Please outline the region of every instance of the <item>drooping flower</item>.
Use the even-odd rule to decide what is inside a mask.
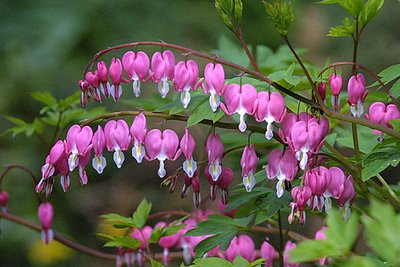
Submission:
[[[7,211],[7,205],[9,197],[9,196],[8,192],[4,191],[0,192],[0,201],[1,211],[4,213],[8,212]]]
[[[108,70],[105,62],[104,61],[100,61],[99,63],[98,61],[97,67],[100,83],[100,89],[103,93],[106,98],[109,98],[110,94],[110,90],[111,86],[109,82],[108,81]]]
[[[109,73],[112,83],[111,87],[110,88],[110,93],[114,100],[118,101],[122,93],[122,88],[121,84],[122,80],[122,71],[123,73],[121,60],[117,58],[113,58],[109,69]]]
[[[254,186],[256,182],[254,175],[255,174],[258,163],[258,158],[255,152],[254,147],[252,144],[245,147],[240,161],[240,164],[242,168],[243,185],[244,185],[247,192],[250,192]]]
[[[255,118],[257,122],[265,121],[267,124],[267,128],[265,136],[269,141],[273,136],[273,122],[278,122],[278,123],[282,122],[283,118],[285,117],[286,113],[285,101],[282,95],[278,92],[273,92],[271,93],[264,91],[258,93],[258,97],[256,107]]]
[[[106,145],[105,135],[103,130],[101,126],[99,125],[97,130],[94,134],[92,140],[94,155],[95,155],[92,161],[92,165],[95,170],[100,174],[101,174],[106,166],[106,160],[104,156],[103,157],[103,152]]]
[[[339,96],[342,88],[342,79],[341,75],[334,73],[329,77],[329,81],[332,94],[332,105],[336,111],[337,111],[340,104],[340,100]]]
[[[62,140],[58,140],[53,146],[50,151],[49,155],[46,159],[46,164],[42,166],[41,170],[42,174],[42,179],[46,179],[55,174],[56,170],[56,165],[58,161],[62,158],[65,152],[65,145],[63,141]]]
[[[290,260],[290,251],[296,248],[296,244],[290,241],[287,241],[287,242],[284,249],[283,256],[284,263],[284,267],[297,267],[300,265],[297,263],[291,263]]]
[[[151,68],[152,72],[151,77],[154,82],[158,83],[158,90],[162,98],[165,98],[169,90],[169,85],[167,80],[172,80],[174,77],[174,71],[175,59],[174,54],[169,50],[167,50],[162,53],[158,52],[154,53],[151,63]]]
[[[188,129],[187,130],[186,128],[185,133],[180,142],[180,149],[184,155],[186,160],[184,161],[183,165],[183,169],[187,174],[190,177],[192,177],[194,173],[197,169],[197,165],[196,161],[193,160],[193,154],[196,144],[195,140],[194,139],[190,133]]]
[[[365,115],[366,119],[377,124],[380,124],[390,128],[394,128],[393,127],[390,123],[390,121],[400,118],[400,113],[398,109],[395,104],[390,104],[386,106],[384,103],[380,102],[373,102],[369,108],[369,114]],[[383,141],[383,135],[382,131],[374,130],[374,134],[381,135],[378,139],[379,142]]]
[[[222,171],[222,158],[224,150],[224,148],[220,138],[218,134],[211,133],[206,140],[205,151],[207,155],[209,164],[208,170],[211,176],[214,181],[217,181]]]
[[[221,64],[208,63],[205,68],[204,73],[204,78],[201,83],[202,88],[205,94],[210,94],[210,100],[209,98],[210,107],[214,113],[220,105],[220,96],[222,96],[224,92],[224,88],[225,86],[224,82],[225,76],[224,70]],[[203,80],[206,82],[204,86]]]
[[[139,163],[141,163],[146,151],[144,146],[143,146],[147,132],[147,124],[145,114],[141,113],[135,117],[132,125],[130,129],[130,133],[132,137],[133,141],[132,155],[136,160]]]
[[[228,204],[224,204],[222,201],[222,198],[220,202],[219,200],[217,203],[217,207],[220,213],[226,216],[231,217],[233,218],[235,213],[236,213],[237,209],[233,209],[226,211],[226,209],[228,206]]]
[[[81,95],[80,100],[81,106],[85,106],[87,103],[88,102],[89,88],[90,85],[89,84],[86,80],[79,80],[78,83],[78,85],[81,91]]]
[[[104,133],[106,141],[106,146],[108,151],[110,152],[114,151],[113,159],[119,169],[121,167],[125,159],[123,151],[128,150],[131,140],[129,133],[129,129],[127,124],[124,120],[120,120],[116,121],[112,120],[105,125],[104,129]]]
[[[233,263],[233,262],[237,255],[239,255],[247,260],[247,261],[252,262],[255,260],[256,256],[255,249],[255,245],[253,241],[249,236],[245,235],[240,235],[234,237],[225,253],[226,259]]]
[[[368,92],[365,88],[365,79],[363,74],[360,73],[355,76],[353,76],[349,79],[348,86],[348,97],[347,101],[350,106],[350,110],[353,116],[355,117],[359,117],[363,114],[364,110],[362,103],[364,103],[365,100],[368,94]]]
[[[69,154],[68,163],[70,171],[72,171],[78,166],[79,162],[79,156],[83,156],[89,151],[90,151],[93,145],[91,143],[93,135],[93,131],[89,126],[85,126],[82,128],[78,125],[73,125],[67,133],[66,144],[66,153]]]
[[[141,81],[146,81],[146,77],[149,73],[150,62],[149,58],[145,52],[140,51],[136,53],[132,51],[127,51],[122,58],[122,64],[125,71],[129,78],[129,79],[133,81],[132,86],[134,95],[139,98],[141,91],[140,89],[141,85]]]
[[[93,72],[87,72],[85,75],[85,79],[89,84],[91,87],[91,94],[94,100],[98,102],[102,102],[102,97],[100,89],[100,78],[97,70]]]
[[[222,170],[222,172],[219,179],[218,180],[217,184],[220,189],[222,190],[221,195],[221,200],[223,204],[227,204],[228,202],[228,188],[231,183],[232,183],[234,176],[233,170],[231,168],[227,167],[223,167]]]
[[[324,102],[325,102],[326,96],[326,83],[324,82],[320,82],[318,85],[317,89],[318,93],[321,97]]]
[[[275,257],[276,251],[272,245],[266,240],[265,239],[261,246],[260,251],[261,257],[266,259],[265,260],[264,263],[265,263],[265,267],[271,267],[273,266],[273,262]]]
[[[189,187],[192,186],[193,192],[193,201],[194,205],[198,208],[199,207],[201,203],[200,184],[199,176],[198,171],[195,171],[193,177],[190,178],[185,172],[184,177],[184,185],[182,190],[181,197],[184,198],[187,196]]]
[[[52,204],[48,202],[47,203],[43,203],[39,205],[38,212],[38,217],[42,227],[41,236],[41,237],[43,241],[46,245],[50,243],[53,239],[54,235],[52,229],[51,230],[53,218],[54,213]]]
[[[168,159],[169,160],[174,160],[181,155],[177,151],[179,144],[179,139],[177,135],[173,130],[167,129],[162,132],[157,129],[153,129],[146,134],[145,141],[145,147],[147,152],[149,156],[149,160],[158,159],[160,163],[158,171],[159,178],[165,178],[166,172],[164,165],[164,161]]]
[[[350,216],[351,212],[350,207],[354,199],[355,195],[355,190],[354,188],[353,179],[351,175],[349,175],[342,186],[343,186],[343,189],[338,199],[337,200],[339,206],[342,211],[343,209],[344,216],[344,220],[347,220]]]
[[[197,90],[196,85],[198,77],[199,71],[196,61],[192,60],[178,62],[175,67],[174,78],[173,83],[175,91],[181,92],[181,101],[184,108],[187,108],[188,104],[189,104],[191,99],[190,94],[190,90]]]
[[[293,151],[289,149],[283,151],[279,149],[275,149],[269,154],[268,163],[266,170],[266,174],[268,179],[272,179],[277,178],[278,180],[276,187],[277,198],[280,198],[284,193],[285,185],[285,181],[293,181],[298,171],[297,160]]]
[[[149,226],[145,225],[142,229],[137,229],[136,227],[130,235],[131,237],[136,239],[139,240],[140,244],[138,249],[137,258],[138,266],[143,266],[145,261],[145,257],[142,255],[146,255],[146,249],[149,244],[149,240],[153,229]]]
[[[294,221],[295,217],[299,219],[300,224],[304,224],[306,220],[305,207],[308,201],[310,200],[312,193],[311,189],[307,186],[298,186],[294,188],[293,188],[291,192],[292,197],[294,201],[290,203],[291,211],[289,215],[288,220],[290,224]]]
[[[319,212],[321,212],[324,206],[324,199],[323,195],[328,189],[331,183],[332,178],[331,174],[327,168],[323,166],[320,166],[307,171],[306,170],[304,184],[310,188],[312,192],[312,196],[311,196],[309,205],[312,210],[317,207]]]
[[[79,172],[80,182],[82,185],[86,185],[88,181],[88,179],[86,171],[86,167],[90,161],[91,157],[91,150],[88,150],[86,153],[81,156],[79,156],[79,161],[78,166]]]
[[[256,108],[257,92],[254,86],[250,84],[245,84],[240,86],[239,84],[230,84],[225,87],[224,97],[226,104],[220,102],[220,107],[226,114],[231,115],[237,113],[240,117],[239,129],[242,133],[246,130],[247,126],[244,119],[245,114],[253,115]]]
[[[180,238],[180,234],[179,232],[172,235],[161,237],[158,242],[159,245],[164,249],[163,252],[163,256],[162,261],[164,265],[169,265],[171,261],[171,258],[169,254],[169,249],[175,246],[179,240]],[[167,224],[166,223],[161,221],[156,224],[154,228],[156,228],[154,229],[166,227]]]

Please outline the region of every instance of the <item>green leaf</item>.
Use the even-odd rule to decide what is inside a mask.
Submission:
[[[188,128],[200,122],[205,119],[207,119],[211,120],[215,122],[219,120],[224,116],[224,112],[220,109],[219,109],[215,112],[212,111],[208,101],[208,99],[202,103],[195,108],[194,108],[189,117],[187,122],[187,126]]]
[[[388,147],[384,147],[372,152],[364,157],[362,162],[363,166],[363,170],[362,177],[363,181],[366,181],[375,176],[390,166],[396,167],[400,161],[400,151],[395,147],[392,146]]]
[[[234,15],[238,25],[239,27],[242,23],[242,16],[243,8],[243,4],[241,0],[234,0]]]
[[[132,216],[133,222],[135,223],[136,227],[141,229],[146,223],[147,221],[147,219],[150,213],[152,208],[152,204],[145,199],[143,199],[140,203],[138,207]]]
[[[104,246],[107,247],[121,247],[133,249],[137,249],[141,244],[142,243],[138,240],[129,236],[114,236],[114,240],[106,242]]]
[[[194,250],[196,254],[196,258],[200,258],[204,256],[204,254],[219,245],[220,245],[220,249],[225,251],[229,246],[231,241],[236,234],[237,234],[237,230],[226,230],[225,232],[214,235],[203,240],[198,244],[195,246]]]
[[[191,267],[195,267],[193,266],[200,267],[232,267],[233,265],[228,261],[224,259],[215,257],[207,257],[203,259],[195,259],[192,265],[188,266]]]
[[[275,0],[273,4],[266,2],[268,1],[263,1],[266,10],[269,15],[269,17],[272,22],[273,23],[275,28],[281,36],[287,36],[288,30],[294,20],[294,15],[293,8],[291,4],[291,2],[286,2],[276,1]]]
[[[320,258],[330,255],[332,257],[336,257],[341,256],[342,251],[334,244],[325,240],[306,240],[298,243],[296,248],[290,252],[290,261],[293,262],[300,263],[310,261],[316,261]]]
[[[40,92],[34,92],[30,93],[31,97],[38,101],[47,105],[48,106],[52,106],[57,105],[57,101],[52,95],[49,91],[44,91]]]
[[[379,73],[378,75],[381,79],[384,84],[386,84],[394,80],[399,77],[400,77],[400,64],[396,64],[391,66],[390,66]],[[380,84],[377,82],[370,86],[374,86]]]
[[[330,29],[328,35],[328,36],[335,37],[352,36],[355,31],[356,27],[355,26],[355,22],[352,20],[346,17],[343,21],[341,25],[330,27]]]
[[[373,130],[369,128],[357,125],[357,127],[359,138],[360,151],[364,153],[370,153],[378,142],[377,141],[377,136],[373,134]],[[350,127],[348,127],[344,129],[337,127],[335,129],[338,134],[338,136],[336,140],[336,144],[341,147],[345,147],[353,149],[354,148],[353,143],[352,133]]]
[[[280,198],[277,197],[275,193],[270,193],[267,197],[262,199],[261,201],[256,203],[255,210],[257,213],[255,223],[255,225],[257,225],[264,222],[274,215],[276,213],[277,213],[280,208],[289,206],[289,202],[290,203],[292,199],[290,193],[289,193],[285,191],[284,195]]]
[[[237,44],[236,40],[233,40],[223,35],[218,39],[217,46],[218,44],[218,49],[216,50],[212,50],[211,52],[220,56],[224,58],[240,65],[246,66],[250,66],[250,62],[245,52],[240,45]]]
[[[105,223],[110,224],[117,228],[121,228],[136,227],[136,225],[134,221],[130,218],[122,216],[117,214],[111,213],[112,214],[101,215],[100,217],[105,219]]]
[[[362,8],[359,17],[360,28],[362,28],[376,16],[378,15],[379,11],[383,5],[384,4],[384,0],[368,0]]]
[[[232,210],[250,202],[255,200],[256,198],[267,195],[273,192],[272,189],[267,188],[263,187],[256,187],[250,192],[249,192],[241,190],[241,192],[240,193],[236,193],[230,197],[228,206],[227,210]],[[265,173],[265,169],[259,172],[261,173]]]
[[[151,257],[150,262],[152,267],[163,267],[163,265],[159,262],[152,258]]]
[[[242,257],[238,255],[237,255],[234,260],[233,265],[235,267],[246,267],[250,265],[250,264],[247,260]]]
[[[231,15],[233,8],[233,1],[231,0],[215,0],[215,6],[225,25],[232,30],[233,28],[233,23],[232,23],[230,15]]]
[[[400,80],[399,80],[395,82],[390,90],[390,91],[395,98],[398,98],[400,95]]]
[[[400,266],[400,245],[398,233],[400,226],[400,214],[396,214],[392,206],[374,199],[371,201],[370,212],[370,217],[366,215],[362,216],[362,221],[365,226],[365,230],[369,246],[383,259],[391,266]]]
[[[349,259],[345,260],[341,260],[339,259],[334,262],[338,264],[337,266],[348,267],[355,267],[353,266],[362,267],[385,267],[389,266],[385,263],[376,259],[370,257],[360,256],[351,256]]]

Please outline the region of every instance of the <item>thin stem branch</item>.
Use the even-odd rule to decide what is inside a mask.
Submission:
[[[356,182],[360,188],[363,192],[367,192],[367,188],[365,184],[362,180],[362,173],[361,154],[359,145],[358,136],[357,125],[354,123],[352,123],[352,133],[354,149],[356,162],[355,165],[357,169],[357,172],[355,177],[354,178]]]
[[[249,59],[250,62],[255,71],[259,72],[260,73],[259,67],[258,66],[256,60],[248,48],[248,46],[244,40],[243,35],[242,29],[240,27],[239,30],[236,32],[235,33],[236,36],[240,42],[241,45]]]
[[[4,167],[3,171],[0,175],[0,186],[7,173],[13,169],[18,169],[22,170],[28,174],[32,180],[35,186],[36,186],[38,182],[33,173],[31,170],[24,166],[19,164],[10,164],[8,165],[4,165]]]
[[[388,192],[395,201],[400,204],[400,201],[398,197],[389,185],[385,180],[380,174],[377,174],[376,176],[380,182]]]

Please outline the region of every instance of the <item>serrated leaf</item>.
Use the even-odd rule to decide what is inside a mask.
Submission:
[[[362,267],[385,267],[389,266],[385,263],[377,259],[369,257],[361,256],[351,256],[348,260],[343,260],[339,259],[334,262],[338,264],[337,266],[346,267],[355,267],[353,266]]]
[[[376,16],[383,5],[384,1],[385,0],[368,0],[363,6],[359,16],[360,26],[362,28]]]
[[[30,93],[31,97],[40,102],[47,105],[48,106],[52,106],[57,105],[57,101],[52,95],[49,91],[43,91],[39,92],[32,92]]]
[[[330,27],[330,29],[328,35],[328,36],[335,37],[352,36],[352,35],[355,31],[356,27],[355,26],[355,22],[348,18],[344,18],[344,19],[341,25]]]
[[[248,203],[261,196],[269,194],[273,192],[271,189],[267,188],[256,187],[250,192],[246,192],[236,193],[230,197],[228,206],[227,210],[229,211]]]
[[[138,207],[132,216],[132,219],[137,228],[141,229],[146,223],[147,221],[147,219],[150,213],[152,208],[152,204],[145,199],[143,199],[140,203]]]
[[[250,264],[247,260],[242,257],[238,255],[237,255],[234,260],[233,265],[235,267],[246,267],[250,265]]]
[[[105,219],[105,223],[110,224],[117,228],[121,228],[136,227],[136,225],[134,221],[130,218],[122,216],[118,214],[110,213],[112,214],[107,214],[99,216],[104,219]]]
[[[242,20],[243,4],[241,0],[234,0],[234,15],[238,25],[239,27],[241,24]]]

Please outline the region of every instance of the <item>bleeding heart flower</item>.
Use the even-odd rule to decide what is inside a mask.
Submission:
[[[104,132],[106,143],[107,150],[110,152],[114,151],[113,159],[119,169],[121,167],[125,159],[123,151],[128,150],[131,140],[129,133],[129,129],[127,124],[124,120],[120,120],[116,121],[112,120],[105,125]]]
[[[175,246],[179,240],[180,238],[180,234],[179,232],[177,233],[172,235],[161,237],[158,243],[164,250],[163,253],[163,258],[162,260],[164,265],[169,265],[171,261],[171,258],[169,254],[169,249]],[[154,229],[166,227],[167,225],[166,223],[161,221],[156,224],[154,228],[156,228]]]
[[[255,174],[258,163],[258,158],[255,152],[254,147],[252,144],[245,147],[241,158],[240,163],[242,170],[243,183],[245,187],[247,192],[250,192],[255,185],[256,181],[254,175]]]
[[[390,104],[386,106],[384,103],[380,102],[373,102],[369,108],[369,114],[365,115],[366,119],[377,124],[380,124],[390,128],[394,128],[393,127],[390,123],[390,121],[400,118],[400,113],[398,109],[395,104]],[[378,141],[382,142],[383,140],[383,135],[382,131],[374,130],[374,134],[381,135],[378,139]]]
[[[255,111],[256,106],[257,94],[255,87],[249,84],[245,84],[241,86],[237,84],[228,84],[225,90],[224,97],[226,104],[220,103],[220,107],[226,114],[231,115],[237,113],[240,117],[239,129],[242,133],[246,130],[247,126],[244,119],[245,114],[253,115]]]
[[[256,104],[255,120],[259,122],[264,121],[267,123],[267,130],[265,136],[269,141],[273,136],[273,122],[281,123],[286,114],[285,100],[281,94],[277,92],[271,93],[264,91],[258,93],[258,98]]]
[[[350,107],[351,112],[354,117],[359,117],[363,114],[364,110],[362,103],[364,103],[365,100],[369,92],[365,90],[365,79],[363,74],[360,73],[355,76],[353,76],[349,79],[348,86],[348,93],[349,97],[347,100],[348,104],[352,107]]]
[[[157,129],[153,129],[147,133],[145,140],[145,147],[147,152],[149,156],[149,160],[158,159],[160,163],[159,167],[158,174],[160,178],[164,178],[166,174],[166,171],[164,166],[164,162],[166,159],[170,160],[174,160],[181,155],[177,151],[179,144],[179,139],[176,133],[172,130],[167,129],[162,132]]]
[[[195,140],[194,139],[190,133],[188,129],[187,130],[186,128],[185,133],[180,142],[180,149],[183,153],[186,159],[183,164],[183,169],[188,176],[192,177],[194,173],[197,169],[197,165],[196,161],[193,160],[193,154],[196,144]]]
[[[103,157],[103,152],[106,145],[106,142],[105,135],[101,126],[99,125],[97,130],[94,134],[92,140],[93,148],[95,157],[93,158],[92,163],[93,168],[100,174],[101,174],[106,166],[106,160],[104,156]]]
[[[262,244],[260,250],[261,257],[266,259],[265,260],[264,263],[265,263],[265,267],[272,267],[276,252],[274,248],[269,242],[265,240]]]
[[[355,191],[352,177],[353,176],[349,175],[342,186],[343,189],[341,189],[342,192],[337,201],[340,208],[342,211],[344,208],[344,220],[346,220],[350,217],[351,209],[350,211],[350,206],[352,203],[354,199],[355,195]]]
[[[277,192],[277,197],[280,198],[284,193],[285,185],[285,181],[293,181],[298,171],[297,160],[293,151],[289,149],[283,151],[279,149],[275,149],[269,153],[268,164],[266,168],[266,174],[268,179],[272,179],[277,178],[278,180],[276,187]]]
[[[127,51],[122,58],[122,64],[125,71],[129,78],[129,79],[133,81],[132,85],[134,96],[139,97],[141,92],[140,89],[141,85],[141,81],[146,81],[146,77],[149,73],[150,66],[150,62],[149,58],[145,52],[140,51],[136,53],[132,51]]]
[[[222,166],[221,168],[222,161],[222,157],[224,152],[224,148],[220,138],[218,134],[215,134],[211,133],[208,137],[206,142],[205,151],[208,157],[209,166],[208,170],[211,176],[214,181],[217,181],[222,171]]]
[[[289,214],[288,220],[290,224],[294,221],[295,217],[299,219],[300,224],[304,224],[306,220],[305,207],[305,206],[310,199],[312,194],[312,193],[311,189],[307,186],[298,186],[294,188],[293,188],[291,192],[294,202],[290,202],[291,211],[290,216]]]
[[[300,265],[297,263],[291,263],[290,260],[290,251],[296,248],[296,244],[290,241],[287,241],[287,242],[284,249],[283,255],[284,263],[284,267],[297,267]]]
[[[132,155],[136,160],[139,163],[141,163],[143,158],[145,155],[145,147],[143,146],[147,132],[147,124],[145,114],[141,113],[135,117],[132,125],[130,129],[130,133],[132,137],[134,146],[133,145],[132,151]]]
[[[223,95],[225,86],[224,82],[225,76],[224,70],[221,64],[208,63],[205,68],[204,73],[204,79],[202,79],[200,83],[205,94],[210,94],[210,100],[209,98],[210,107],[214,113],[220,105],[220,96]],[[206,82],[204,86],[203,80]]]
[[[247,260],[247,261],[252,262],[255,260],[256,256],[255,249],[255,245],[253,241],[249,236],[245,235],[240,235],[238,236],[233,238],[228,248],[225,253],[226,259],[233,263],[237,255],[239,255]]]
[[[339,96],[341,91],[342,85],[342,79],[341,75],[334,73],[330,76],[329,81],[332,94],[332,105],[337,112],[338,109],[339,104],[340,106],[340,100]]]
[[[322,166],[320,166],[307,171],[306,170],[304,184],[310,188],[312,192],[312,195],[310,200],[309,205],[312,210],[317,207],[319,212],[321,212],[324,206],[324,198],[323,196],[328,189],[331,183],[332,178],[331,174],[327,168]]]
[[[118,101],[122,93],[122,88],[121,84],[122,80],[122,71],[123,73],[121,60],[117,58],[113,58],[109,69],[109,74],[111,78],[112,82],[112,84],[110,88],[110,93],[116,102],[117,101]]]
[[[326,237],[325,232],[327,228],[328,227],[323,226],[321,229],[316,232],[315,237],[316,240],[326,240]],[[324,258],[320,258],[319,261],[320,265],[328,265],[329,263],[328,258],[326,257],[322,257]]]
[[[222,170],[222,172],[219,179],[218,180],[217,184],[218,186],[222,191],[221,196],[221,200],[223,204],[227,204],[228,202],[228,188],[231,183],[232,183],[234,176],[233,170],[231,168],[227,167],[223,167]]]
[[[158,90],[162,98],[165,98],[169,90],[169,85],[166,80],[172,80],[174,77],[174,73],[175,59],[174,54],[169,50],[167,50],[162,53],[158,52],[154,53],[152,58],[151,65],[152,70],[151,77],[154,82],[158,83]]]
[[[73,171],[79,163],[79,156],[83,156],[85,154],[90,151],[93,145],[91,143],[93,134],[92,130],[89,126],[85,126],[82,128],[78,125],[73,125],[69,130],[67,134],[66,143],[66,153],[70,155],[68,159],[68,163],[70,171]]]
[[[9,196],[8,192],[4,191],[3,191],[1,192],[0,193],[0,202],[1,210],[3,213],[7,213],[7,205],[9,197]]]
[[[324,82],[320,82],[318,85],[317,89],[318,93],[321,97],[324,102],[325,102],[326,96],[326,83]]]
[[[176,92],[181,92],[181,101],[184,108],[187,108],[188,104],[189,104],[191,99],[190,94],[190,90],[195,90],[197,89],[196,85],[198,77],[199,71],[197,63],[193,60],[186,61],[182,61],[178,62],[175,68],[173,84]]]
[[[108,81],[108,70],[105,62],[104,61],[100,61],[99,63],[98,61],[97,68],[99,77],[100,85],[100,89],[103,93],[106,98],[108,98],[110,95],[110,84]]]
[[[43,241],[46,245],[50,243],[53,239],[54,235],[52,230],[51,228],[54,214],[53,207],[48,201],[47,203],[43,203],[39,205],[38,212],[38,217],[42,227],[41,237]]]

